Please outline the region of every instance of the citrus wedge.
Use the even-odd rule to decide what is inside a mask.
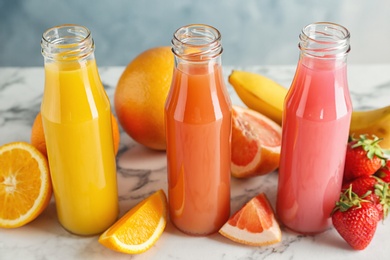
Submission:
[[[106,247],[119,252],[130,254],[138,254],[144,252],[154,245],[162,233],[165,228],[167,219],[167,201],[166,196],[163,190],[159,190],[142,201],[129,211],[99,237],[99,242]]]
[[[267,117],[253,110],[237,106],[233,106],[232,115],[233,119],[232,128],[232,143],[231,168],[232,176],[239,178],[243,178],[266,174],[271,172],[278,168],[280,159],[281,137],[282,127]]]
[[[270,245],[281,241],[281,231],[278,223],[275,218],[272,208],[265,194],[262,193],[253,198],[231,217],[227,222],[219,231],[219,233],[233,241],[247,245],[258,246]]]
[[[33,146],[25,142],[14,142],[0,146],[0,227],[7,228],[14,228],[22,226],[32,221],[46,208],[50,201],[52,193],[52,189],[47,159]]]

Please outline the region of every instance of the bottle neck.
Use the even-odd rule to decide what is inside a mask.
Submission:
[[[183,66],[202,66],[213,67],[221,64],[221,55],[223,50],[221,43],[221,36],[219,31],[213,27],[201,24],[191,24],[180,28],[174,33],[172,41],[172,51],[175,56],[175,64],[177,69]]]
[[[94,59],[94,41],[88,28],[82,26],[69,24],[49,28],[47,31],[43,33],[41,43],[41,52],[45,59],[45,63],[50,63],[57,62],[64,63],[85,61]]]
[[[344,27],[338,24],[323,22],[310,24],[303,28],[299,38],[300,38],[299,47],[301,51],[300,54],[300,63],[310,68],[326,68],[331,69],[335,67],[344,66],[346,62],[348,54],[350,50],[350,32]]]

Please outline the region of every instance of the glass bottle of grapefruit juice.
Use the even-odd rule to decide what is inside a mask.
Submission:
[[[58,217],[60,222],[65,229],[72,233],[80,235],[91,235],[101,233],[109,227],[116,221],[118,213],[118,205],[115,156],[112,136],[110,103],[100,80],[94,56],[94,43],[89,30],[84,27],[76,25],[62,25],[48,30],[44,33],[41,41],[42,53],[45,59],[45,88],[41,108],[44,131]]]
[[[321,232],[328,228],[331,223],[330,214],[339,196],[341,189],[344,165],[352,108],[348,87],[346,62],[347,54],[350,50],[348,30],[340,25],[329,23],[316,23],[306,26],[301,32],[299,45],[301,52],[295,76],[284,103],[283,128],[276,211],[284,225],[297,232],[307,234],[313,234]]]
[[[166,103],[165,112],[168,171],[168,193],[170,218],[176,227],[187,234],[198,235],[206,235],[217,231],[228,220],[230,213],[230,158],[231,128],[231,103],[223,80],[220,56],[222,51],[219,32],[215,28],[205,25],[198,25],[194,24],[179,28],[174,34],[172,50],[175,55],[175,66],[171,88]]]

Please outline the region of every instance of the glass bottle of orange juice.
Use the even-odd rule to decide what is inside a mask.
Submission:
[[[221,36],[218,30],[210,26],[197,24],[180,27],[174,34],[172,51],[175,55],[175,66],[172,83],[165,107],[168,177],[168,193],[170,217],[174,225],[180,230],[188,234],[197,235],[206,235],[217,231],[228,220],[230,213],[230,173],[231,119],[231,103],[222,76],[221,55],[222,51]]]
[[[116,175],[116,166],[111,124],[111,110],[110,103],[100,79],[94,56],[94,42],[90,32],[86,27],[75,25],[61,25],[47,30],[42,37],[41,45],[45,63],[45,86],[41,109],[45,137],[58,217],[62,226],[70,232],[79,235],[91,235],[98,234],[104,231],[116,221],[118,214],[118,201]]]
[[[350,35],[346,28],[338,24],[322,22],[308,25],[301,31],[299,44],[300,54],[295,76],[284,103],[283,122],[283,129],[276,210],[280,221],[290,229],[300,233],[313,234],[326,230],[331,224],[330,216],[333,208],[339,197],[342,183],[345,156],[347,145],[352,108],[347,79],[347,55],[350,49],[349,39]]]

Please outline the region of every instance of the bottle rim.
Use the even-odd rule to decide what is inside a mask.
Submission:
[[[204,24],[189,24],[181,27],[174,32],[172,42],[172,52],[177,56],[183,59],[187,60],[196,61],[200,61],[209,60],[215,58],[221,54],[223,50],[221,43],[221,35],[218,29],[212,26]]]
[[[335,58],[347,55],[350,50],[350,33],[347,28],[341,25],[335,23],[329,22],[317,22],[308,25],[303,28],[299,37],[300,40],[299,45],[300,50],[304,52],[305,54],[319,58]]]
[[[69,61],[82,59],[87,57],[94,52],[94,42],[90,30],[86,27],[81,25],[73,24],[63,24],[61,25],[55,26],[48,29],[42,34],[41,45],[41,52],[44,57],[55,60]]]

